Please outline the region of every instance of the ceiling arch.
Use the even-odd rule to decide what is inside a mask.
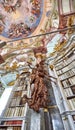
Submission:
[[[43,0],[39,1],[41,0],[9,0],[11,1],[7,0],[1,0],[0,3],[0,32],[2,36],[13,39],[26,37],[28,36],[35,30],[39,23],[42,16],[43,10],[43,6],[44,2]]]
[[[57,33],[55,33],[47,35],[42,35],[37,37],[36,35],[41,34],[45,34],[49,32],[57,30],[59,25],[59,19],[58,8],[58,4],[56,0],[33,0],[29,1],[31,0],[22,0],[23,3],[23,1],[25,2],[29,2],[30,7],[30,11],[32,6],[30,3],[31,1],[33,5],[35,5],[33,4],[37,5],[39,1],[40,3],[40,5],[38,6],[42,7],[42,10],[39,12],[42,14],[39,14],[40,19],[38,23],[37,21],[37,25],[35,29],[33,29],[32,33],[27,35],[26,38],[27,39],[23,39],[25,38],[25,35],[21,37],[16,37],[16,34],[15,37],[7,37],[6,39],[6,35],[2,36],[3,34],[2,32],[0,38],[0,39],[4,41],[6,41],[6,45],[2,48],[1,47],[0,53],[5,61],[5,63],[3,67],[6,65],[9,65],[10,67],[10,61],[14,60],[17,56],[18,55],[20,56],[19,60],[17,57],[18,62],[20,62],[25,59],[19,55],[26,55],[27,53],[27,59],[26,57],[25,61],[30,57],[28,56],[33,55],[33,49],[38,48],[41,46],[43,46],[47,47],[47,43],[52,44],[50,41],[54,38]],[[14,16],[12,17],[16,17],[17,22],[19,19],[18,20],[19,15],[17,13],[19,13],[14,11],[19,11],[21,7],[21,4],[24,4],[19,2],[22,2],[19,0],[15,0],[17,1],[10,0],[10,3],[9,0],[5,0],[8,2],[5,4],[4,5],[4,6],[7,5],[7,3],[8,3],[10,4],[8,5],[15,6],[16,10],[13,10],[13,8],[11,8],[8,10],[6,14],[10,14],[10,13]],[[3,4],[4,0],[1,0],[0,3],[1,4],[3,9],[4,9],[2,4]],[[16,5],[18,1],[20,4],[17,8]],[[15,15],[17,14],[17,18]],[[2,19],[4,20],[4,16]],[[1,23],[3,22],[1,21],[0,21]],[[31,38],[28,37],[31,36]],[[1,6],[0,8],[1,10]],[[9,10],[11,9],[11,11]],[[19,27],[19,24],[18,25]],[[58,33],[59,35],[59,32]],[[36,37],[33,37],[34,36]]]

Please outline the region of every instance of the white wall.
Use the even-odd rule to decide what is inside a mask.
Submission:
[[[10,95],[13,88],[14,87],[8,87],[10,88],[6,88],[3,93],[0,99],[0,115],[1,115],[8,101]]]

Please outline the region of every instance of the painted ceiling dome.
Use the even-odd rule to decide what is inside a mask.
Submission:
[[[44,54],[45,53],[47,58],[46,59],[50,56],[52,56],[58,51],[59,51],[62,46],[59,46],[64,43],[68,40],[69,33],[70,34],[74,32],[74,30],[70,30],[62,31],[62,30],[75,25],[75,14],[73,6],[72,0],[67,0],[67,3],[65,3],[65,0],[20,0],[0,0],[0,61],[1,65],[2,65],[0,69],[5,71],[9,71],[13,70],[17,71],[18,69],[19,68],[25,66],[26,62],[31,62],[33,65],[34,67],[34,60],[36,63],[35,57],[35,53],[40,53]],[[66,13],[66,6],[63,5],[67,4],[68,11]],[[61,4],[61,1],[63,1],[63,4]]]
[[[4,36],[4,37],[13,39],[24,38],[28,36],[32,33],[34,32],[34,31],[37,27],[41,19],[43,7],[43,0],[0,0],[0,35]]]

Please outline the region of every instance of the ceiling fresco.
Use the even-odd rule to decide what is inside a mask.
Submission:
[[[65,16],[63,15],[59,15],[58,4],[56,0],[0,0],[0,58],[0,72],[1,76],[3,76],[9,73],[13,73],[16,72],[20,74],[20,71],[26,71],[27,68],[29,70],[30,68],[28,63],[30,63],[32,67],[34,67],[36,63],[36,58],[34,54],[34,53],[38,52],[42,54],[42,56],[44,52],[46,54],[46,58],[47,60],[48,56],[54,55],[54,53],[60,50],[61,45],[65,44],[65,41],[67,44],[68,38],[74,31],[74,29],[71,29],[66,31],[54,33],[51,33],[47,35],[42,35],[43,34],[47,34],[47,33],[56,31],[59,29],[63,29],[67,27],[71,27],[71,25],[75,26],[75,14]],[[37,35],[41,35],[41,36],[37,36]]]
[[[4,37],[13,39],[17,39],[21,38],[20,39],[28,36],[34,32],[34,31],[37,27],[40,21],[42,16],[43,6],[43,1],[45,0],[0,0],[0,35],[4,36]]]

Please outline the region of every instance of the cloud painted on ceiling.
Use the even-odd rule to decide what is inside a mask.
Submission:
[[[43,10],[43,1],[45,0],[0,0],[0,35],[1,35],[7,38],[13,39],[17,39],[29,36],[31,34],[32,34],[37,27],[41,19]]]

